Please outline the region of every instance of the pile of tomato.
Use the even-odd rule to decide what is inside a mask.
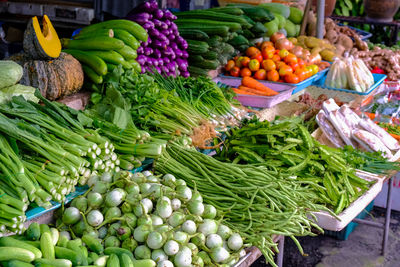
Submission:
[[[279,50],[275,48],[273,43],[269,41],[265,41],[256,47],[252,46],[247,49],[244,56],[237,56],[230,60],[228,62],[225,67],[227,74],[236,77],[244,77],[249,76],[259,80],[266,80],[276,82],[283,82],[296,84],[319,72],[319,68],[316,64],[307,65],[304,60],[291,53],[286,49]]]

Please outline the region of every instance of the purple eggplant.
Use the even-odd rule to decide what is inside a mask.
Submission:
[[[178,30],[178,28],[176,24],[172,22],[169,28],[169,29],[174,30]]]
[[[154,57],[158,59],[161,58],[162,54],[161,54],[160,50],[156,49],[153,49],[153,55],[156,56]]]
[[[182,50],[178,49],[174,49],[174,52],[177,57],[182,57],[183,55],[183,54]]]
[[[169,58],[168,57],[164,57],[163,59],[162,57],[164,64],[165,65],[166,65],[171,62]]]
[[[185,50],[183,50],[182,53],[182,55],[183,53],[182,58],[187,59],[189,56],[188,52]]]
[[[177,64],[179,69],[183,71],[186,71],[188,66],[188,64],[186,60],[179,58],[177,58],[176,61]]]
[[[143,28],[148,31],[155,28],[155,26],[153,22],[149,21],[148,21],[142,25]]]
[[[151,37],[157,37],[155,38],[160,39],[160,35],[161,35],[160,31],[156,30],[158,29],[153,28],[151,29],[149,29],[148,32]]]
[[[163,18],[164,14],[164,12],[160,9],[156,10],[154,13],[154,17],[158,19],[159,19]]]
[[[164,18],[165,18],[169,20],[176,20],[177,18],[176,16],[172,14],[169,10],[164,10]]]
[[[185,78],[190,77],[190,73],[187,71],[183,71],[182,73],[181,71],[181,76]]]
[[[174,23],[169,20],[164,20],[164,23],[169,27]]]
[[[147,60],[147,57],[144,55],[139,55],[136,59],[137,62],[142,66],[144,66]]]
[[[144,50],[144,55],[149,56],[153,53],[153,49],[149,47],[145,47]]]
[[[164,64],[164,62],[162,58],[159,58],[158,60],[158,64],[159,66],[163,66]]]
[[[143,54],[144,53],[144,49],[142,45],[140,46],[139,46],[137,50],[137,54]]]
[[[162,41],[155,39],[153,43],[153,46],[156,48],[165,49],[166,46]]]
[[[172,42],[171,41],[170,46],[174,51],[178,49],[178,45],[174,42]]]

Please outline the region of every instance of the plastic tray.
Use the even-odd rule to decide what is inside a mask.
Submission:
[[[384,178],[373,174],[361,171],[357,171],[357,176],[367,180],[376,180],[376,183],[371,186],[369,190],[368,190],[341,213],[336,218],[327,212],[323,211],[313,213],[317,219],[316,223],[324,229],[334,231],[340,231],[343,229],[358,215],[371,203],[382,189],[383,183]]]
[[[366,40],[372,37],[373,34],[369,32],[361,30],[357,28],[351,26],[345,25],[341,23],[338,23],[339,26],[345,26],[356,31],[356,33],[360,36],[361,40]]]
[[[373,73],[374,83],[375,81],[374,85],[371,86],[368,91],[364,92],[358,92],[354,90],[346,89],[334,88],[325,86],[326,75],[318,80],[314,82],[314,85],[321,87],[326,89],[339,91],[349,93],[366,96],[370,95],[374,90],[378,88],[378,86],[382,84],[385,79],[386,79],[387,75],[381,74],[377,74]]]
[[[280,93],[274,96],[265,96],[243,95],[238,94],[235,98],[244,106],[247,106],[261,108],[269,108],[286,100],[290,98],[295,87],[292,85],[280,83],[273,83],[262,81],[260,82],[274,90]],[[235,79],[223,77],[219,77],[213,80],[216,82],[218,82],[234,87],[238,87],[241,83],[241,79]]]
[[[294,94],[304,89],[309,86],[311,86],[314,81],[320,74],[318,73],[299,83],[295,84],[279,82],[257,80],[263,83],[275,84],[279,85],[283,85],[287,86],[294,87],[294,89],[292,92],[292,94]],[[219,78],[224,78],[228,79],[237,80],[241,81],[242,78],[235,77],[229,76],[223,75],[225,74],[221,74],[220,73]]]

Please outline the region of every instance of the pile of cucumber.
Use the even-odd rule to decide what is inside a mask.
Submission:
[[[127,20],[110,20],[85,27],[76,35],[71,39],[62,39],[63,52],[70,54],[82,63],[83,70],[86,76],[95,84],[101,84],[105,75],[120,65],[125,69],[133,69],[138,72],[141,72],[140,64],[135,60],[137,56],[136,50],[140,45],[140,41],[146,42],[149,34],[137,23]]]
[[[175,22],[177,25],[181,36],[187,40],[189,46],[188,50],[189,54],[189,70],[192,75],[207,75],[210,70],[216,69],[221,65],[226,64],[227,60],[237,53],[235,50],[243,51],[249,47],[253,39],[263,37],[267,31],[263,23],[273,20],[275,16],[270,12],[262,8],[255,6],[238,4],[234,6],[221,7],[204,10],[195,10],[176,13],[178,18]]]

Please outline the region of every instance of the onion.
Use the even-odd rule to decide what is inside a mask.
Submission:
[[[240,235],[236,233],[235,233],[231,235],[231,236],[228,240],[228,246],[231,250],[236,251],[242,248],[243,244],[243,241]]]
[[[146,177],[146,181],[149,182],[157,183],[158,182],[158,178],[156,176],[152,175]]]
[[[283,33],[279,32],[276,32],[270,36],[270,41],[274,43],[276,42],[280,39],[285,38],[285,35]]]
[[[163,249],[166,254],[166,255],[171,256],[177,254],[179,251],[179,245],[176,241],[172,240],[170,240],[166,242],[163,248]]]
[[[293,44],[286,38],[282,38],[278,40],[277,40],[275,44],[276,49],[280,50],[284,49],[289,50],[291,49]]]
[[[92,176],[88,179],[87,184],[90,188],[91,187],[96,184],[99,180],[99,176],[95,175]]]

